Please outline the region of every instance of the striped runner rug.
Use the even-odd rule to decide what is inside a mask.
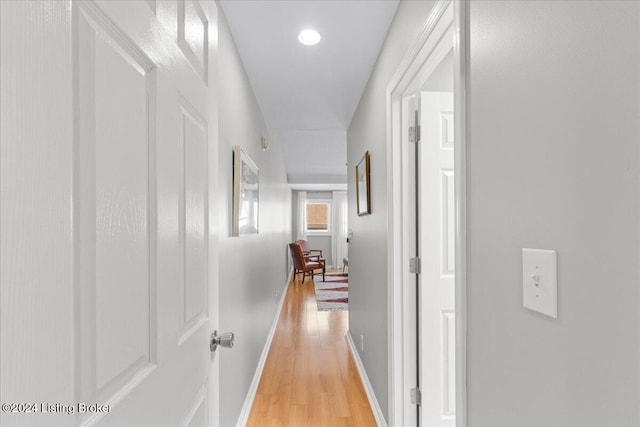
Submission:
[[[314,279],[315,292],[318,311],[343,310],[348,310],[348,273],[335,272],[337,273],[329,273],[325,274],[325,281],[322,281],[322,276],[315,276]]]

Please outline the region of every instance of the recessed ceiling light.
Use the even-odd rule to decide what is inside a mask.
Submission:
[[[301,31],[299,35],[298,39],[302,44],[309,45],[314,45],[318,43],[321,39],[321,38],[320,34],[316,31],[311,29],[306,29],[302,31]]]

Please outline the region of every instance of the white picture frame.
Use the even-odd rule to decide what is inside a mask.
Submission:
[[[258,234],[259,230],[259,169],[246,153],[240,146],[235,146],[233,154],[233,213],[232,236],[242,236]]]

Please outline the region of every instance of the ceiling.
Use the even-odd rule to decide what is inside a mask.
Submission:
[[[290,183],[299,185],[307,181],[311,184],[335,184],[337,178],[346,183],[346,132],[370,74],[398,4],[397,0],[312,1],[296,0],[221,0],[221,6],[268,127],[281,132]],[[319,32],[322,38],[316,46],[305,46],[298,41],[299,31],[310,27]]]

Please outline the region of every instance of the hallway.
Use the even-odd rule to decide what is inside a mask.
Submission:
[[[0,407],[0,426],[233,427],[256,426],[505,427],[640,427],[640,0],[241,0],[0,0]],[[291,261],[289,243],[304,239],[333,268],[348,260],[348,311],[318,311],[313,283],[288,284]],[[424,93],[452,92],[454,99],[435,110]]]
[[[348,327],[348,311],[317,311],[313,285],[308,279],[304,285],[291,282],[287,291],[277,327],[247,425],[251,427],[260,426],[375,426],[376,424],[356,367],[345,338]]]

